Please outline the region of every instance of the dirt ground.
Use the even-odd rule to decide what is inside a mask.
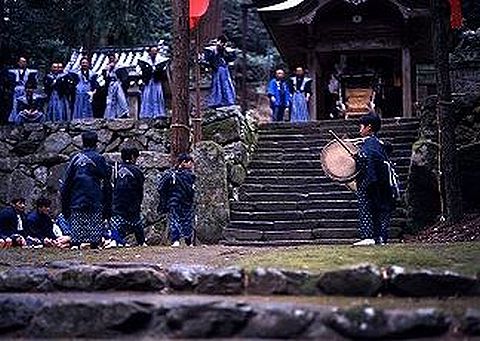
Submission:
[[[415,269],[424,268],[455,271],[471,275],[480,274],[480,242],[470,243],[432,244],[396,244],[380,247],[372,247],[354,248],[350,246],[312,246],[264,248],[216,246],[204,246],[175,248],[169,247],[140,247],[103,250],[66,250],[44,249],[18,249],[0,250],[0,269],[13,266],[28,265],[40,266],[53,261],[67,261],[91,263],[122,263],[126,262],[143,263],[153,263],[163,267],[168,267],[174,265],[194,265],[212,267],[241,266],[250,269],[257,267],[272,267],[296,270],[321,271],[365,263],[381,266],[397,265]]]

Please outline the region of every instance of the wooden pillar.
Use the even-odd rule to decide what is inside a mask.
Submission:
[[[319,85],[318,82],[318,63],[314,49],[308,53],[308,60],[307,64],[310,74],[309,74],[312,79],[312,94],[309,105],[310,115],[312,121],[318,120],[318,108],[319,104],[318,102],[319,98],[317,95],[317,90]]]
[[[308,42],[307,47],[309,52],[307,52],[307,66],[309,71],[309,75],[312,79],[312,95],[310,99],[309,107],[310,113],[310,120],[314,121],[318,120],[318,114],[319,98],[317,94],[318,85],[318,62],[316,53],[315,48],[315,31],[313,25],[309,23],[307,33],[308,31]]]
[[[180,153],[189,152],[190,146],[189,103],[190,102],[189,93],[189,46],[190,42],[189,31],[189,0],[172,0],[173,36],[174,43],[172,49],[172,71],[173,75],[172,98],[171,151],[174,161]]]
[[[402,47],[402,77],[403,99],[403,117],[412,117],[412,81],[411,56],[409,47]]]

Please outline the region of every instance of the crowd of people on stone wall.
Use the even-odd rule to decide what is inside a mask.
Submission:
[[[16,67],[9,69],[2,79],[3,86],[10,94],[10,110],[7,121],[11,124],[58,122],[99,117],[107,119],[127,118],[131,115],[128,96],[129,76],[129,66],[121,65],[116,54],[112,53],[108,55],[108,63],[99,75],[93,71],[88,56],[82,57],[77,69],[70,68],[66,69],[61,61],[53,63],[49,71],[43,78],[43,87],[40,86],[39,71],[29,67],[27,58],[22,56],[18,60]],[[167,117],[167,112],[163,84],[167,81],[168,59],[159,55],[158,47],[150,47],[146,56],[138,60],[136,68],[141,79],[141,98],[138,118],[143,119],[160,118]],[[209,107],[213,108],[234,105],[236,101],[236,92],[228,67],[236,58],[235,50],[226,48],[228,38],[221,36],[211,45],[204,49],[202,62],[212,70],[212,81],[211,92],[206,102]]]
[[[134,147],[125,147],[121,152],[122,163],[109,165],[103,156],[96,151],[98,137],[95,132],[89,131],[82,134],[83,150],[72,157],[67,167],[61,190],[61,210],[57,217],[51,217],[51,201],[43,197],[37,199],[35,208],[30,214],[25,214],[26,198],[18,197],[11,200],[11,204],[0,212],[0,248],[21,247],[42,248],[40,247],[75,248],[91,247],[96,248],[106,248],[127,246],[127,235],[134,234],[137,244],[141,246],[147,245],[144,231],[145,225],[142,218],[142,204],[144,192],[144,174],[136,164],[140,151]],[[194,245],[194,191],[195,176],[193,172],[193,158],[188,154],[179,154],[176,166],[165,172],[159,180],[158,187],[159,202],[158,209],[159,214],[167,214],[171,246],[178,247],[183,239],[187,246]]]

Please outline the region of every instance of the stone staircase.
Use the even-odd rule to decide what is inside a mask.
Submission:
[[[345,244],[353,242],[357,239],[357,204],[355,195],[344,186],[331,181],[322,170],[319,156],[322,149],[332,138],[328,131],[332,128],[339,136],[358,137],[358,127],[356,121],[335,120],[304,123],[300,124],[282,123],[270,123],[260,126],[258,147],[249,166],[247,179],[240,189],[238,201],[231,201],[231,221],[224,234],[224,242],[228,245],[261,246],[281,246],[311,244]],[[417,139],[418,119],[384,119],[380,138],[393,144],[394,150],[392,157],[404,188],[405,187],[409,169],[412,143]],[[397,238],[406,221],[404,208],[398,207],[392,220],[391,238]]]

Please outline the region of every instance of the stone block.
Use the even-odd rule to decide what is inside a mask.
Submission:
[[[11,268],[8,270],[0,273],[0,292],[29,292],[48,291],[51,285],[49,275],[46,269],[40,268],[20,267],[22,268]]]
[[[125,268],[121,269],[106,269],[98,274],[95,279],[95,286],[97,290],[107,290],[130,291],[160,291],[165,287],[166,281],[165,276],[161,273],[150,268]]]
[[[398,296],[419,297],[441,297],[460,296],[471,295],[477,284],[477,279],[450,272],[437,272],[425,270],[417,271],[407,271],[400,267],[395,266],[388,269],[388,287],[390,292]]]
[[[346,269],[326,272],[321,275],[318,281],[317,286],[322,293],[329,295],[352,296],[364,296],[368,297],[377,295],[383,286],[383,282],[380,270],[373,266],[362,266]]]
[[[361,339],[408,339],[420,337],[436,337],[446,334],[450,326],[450,320],[441,312],[435,309],[421,309],[414,311],[393,311],[387,312],[370,307],[358,307],[347,310],[341,310],[333,313],[326,322],[331,328],[343,336],[348,338]]]
[[[241,125],[236,117],[231,117],[224,120],[219,121],[203,126],[203,134],[204,140],[208,140],[213,141],[221,145],[225,145],[233,142],[240,141],[242,137]]]
[[[43,144],[44,151],[47,153],[51,153],[58,154],[60,153],[73,143],[73,140],[69,134],[65,132],[58,132],[48,136],[45,140]]]
[[[480,336],[480,309],[475,309],[469,308],[466,312],[461,322],[461,328],[463,332],[467,335],[472,336]]]
[[[195,293],[213,295],[239,295],[243,293],[245,285],[245,275],[243,269],[237,268],[229,268],[225,269],[221,269],[205,271],[198,280],[198,284],[195,288]]]

